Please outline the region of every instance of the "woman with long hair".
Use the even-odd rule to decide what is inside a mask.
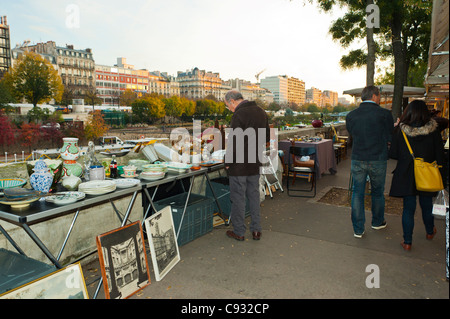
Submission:
[[[414,215],[416,208],[416,198],[418,197],[426,232],[426,238],[431,240],[436,233],[436,229],[434,225],[434,218],[432,214],[433,198],[438,193],[434,192],[425,192],[416,190],[414,174],[414,165],[413,158],[408,148],[402,132],[406,134],[407,138],[415,156],[423,158],[427,162],[437,161],[438,165],[442,165],[444,161],[444,152],[443,143],[438,124],[432,117],[425,102],[421,100],[415,100],[408,104],[402,115],[398,124],[394,131],[391,147],[389,153],[389,157],[397,160],[397,164],[393,174],[392,182],[389,196],[403,197],[402,227],[403,225],[403,241],[401,244],[404,250],[411,250],[413,230],[414,228]]]

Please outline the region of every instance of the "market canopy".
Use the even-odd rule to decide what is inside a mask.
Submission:
[[[429,54],[428,67],[425,81],[425,85],[427,89],[427,96],[432,97],[449,97],[449,13],[449,0],[434,0],[433,3],[432,19],[431,34]]]
[[[404,89],[403,96],[406,97],[423,97],[426,92],[426,88],[412,87],[405,86]],[[390,84],[386,84],[377,86],[379,89],[382,96],[388,97],[393,96],[394,89],[394,85]],[[344,91],[343,94],[347,94],[356,97],[360,97],[363,89],[365,89],[362,87],[360,88],[352,89]]]

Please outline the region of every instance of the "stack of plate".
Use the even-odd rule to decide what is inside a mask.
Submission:
[[[115,179],[113,180],[116,185],[117,188],[127,188],[135,186],[139,184],[141,180],[137,179],[123,178],[125,179]]]
[[[158,180],[164,178],[165,174],[166,173],[162,171],[160,172],[153,171],[151,172],[142,172],[139,177],[147,180]]]
[[[92,180],[94,181],[90,181],[82,183],[78,186],[78,191],[83,192],[86,194],[93,195],[100,195],[112,192],[116,190],[116,184],[114,181],[106,180]]]

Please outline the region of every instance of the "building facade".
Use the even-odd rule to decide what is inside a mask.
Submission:
[[[322,91],[319,89],[312,87],[310,89],[306,90],[306,103],[311,103],[315,104],[319,107],[322,107]]]
[[[197,68],[184,72],[178,71],[177,76],[177,80],[179,84],[180,94],[181,96],[192,99],[202,99],[209,95],[213,96],[218,100],[223,100],[227,91],[232,87],[221,80],[219,73],[215,73],[208,71],[201,70]]]
[[[16,59],[22,54],[27,51],[34,52],[49,60],[54,66],[60,76],[65,89],[71,92],[73,98],[82,98],[89,93],[95,92],[95,62],[93,56],[92,50],[88,48],[84,50],[75,50],[73,45],[68,45],[65,47],[56,46],[55,42],[51,41],[47,41],[46,43],[39,43],[31,45],[27,43],[20,46],[16,46],[13,50],[13,58]]]
[[[270,76],[260,80],[260,87],[268,90],[273,93],[274,98],[274,102],[287,105],[289,100],[288,99],[288,76]]]
[[[295,104],[299,106],[304,104],[305,102],[305,94],[306,96],[305,87],[305,82],[293,77],[289,77],[287,78],[288,82],[288,104],[294,103]]]
[[[10,33],[10,29],[7,23],[7,16],[0,16],[0,79],[2,79],[3,75],[8,71],[12,64],[11,59]]]
[[[324,107],[329,106],[333,107],[338,105],[339,101],[337,92],[328,90],[324,90],[323,93],[323,105]]]

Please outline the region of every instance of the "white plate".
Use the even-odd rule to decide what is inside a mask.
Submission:
[[[78,188],[89,189],[97,189],[110,188],[115,186],[115,184],[113,181],[109,180],[93,180],[95,181],[90,181],[79,184]]]
[[[153,181],[162,179],[166,176],[164,175],[153,176],[145,175],[141,174],[140,177],[141,178],[147,180]]]
[[[18,201],[3,201],[5,200],[0,201],[1,204],[10,205],[12,209],[21,209],[28,208],[31,203],[35,201],[39,200],[39,197],[35,197],[30,199]]]
[[[102,195],[111,192],[115,191],[116,187],[116,185],[114,181],[110,180],[94,180],[96,181],[91,181],[83,183],[81,183],[78,187],[78,191],[80,191],[90,195]]]
[[[85,193],[81,192],[75,192],[69,191],[67,192],[61,192],[57,195],[46,197],[46,201],[51,202],[52,202],[57,205],[64,205],[76,202],[77,201],[85,198]]]
[[[126,176],[123,174],[119,175],[124,178],[132,178],[140,176],[137,174],[136,174],[132,176]]]
[[[136,179],[130,179],[124,178],[126,179],[118,179],[114,180],[115,184],[116,184],[117,188],[127,188],[135,186],[140,183],[140,180]]]

